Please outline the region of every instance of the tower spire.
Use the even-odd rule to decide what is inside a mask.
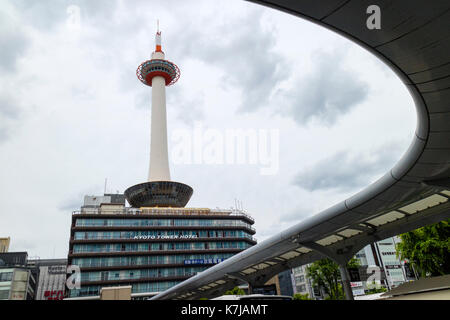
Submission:
[[[161,48],[161,34],[158,21],[157,25],[156,40],[156,51],[152,53],[151,59],[144,62],[139,66],[136,72],[138,79],[146,85],[152,87],[151,129],[150,140],[150,150],[149,173],[147,182],[136,185],[129,188],[124,192],[129,203],[134,207],[184,207],[187,203],[192,195],[193,189],[189,186],[179,182],[171,181],[170,174],[168,156],[166,101],[166,96],[165,87],[174,84],[179,79],[180,71],[178,67],[173,63],[165,59],[165,55]]]
[[[155,39],[156,47],[156,52],[162,52],[161,39],[161,33],[159,29],[159,18],[157,21],[157,30]]]

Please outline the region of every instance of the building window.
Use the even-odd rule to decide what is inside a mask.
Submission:
[[[303,283],[303,285],[297,286],[298,291],[301,292],[305,292],[306,291],[306,287]]]
[[[13,276],[13,272],[3,272],[5,273],[0,273],[0,282],[2,282],[11,281]]]
[[[0,290],[0,300],[7,300],[9,297],[9,290]]]

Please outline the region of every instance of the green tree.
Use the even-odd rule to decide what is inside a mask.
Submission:
[[[243,290],[236,286],[237,287],[235,287],[231,290],[226,291],[224,294],[225,295],[245,295],[245,294],[244,290]]]
[[[366,295],[371,294],[386,292],[387,290],[387,289],[381,286],[376,284],[374,280],[370,286],[368,284],[368,289],[366,293]]]
[[[323,287],[328,295],[328,299],[335,300],[340,300],[345,299],[345,295],[342,286],[340,282],[341,280],[339,268],[338,264],[327,258],[316,261],[310,265],[307,269],[307,277],[311,278],[314,286]],[[347,268],[355,268],[359,267],[359,261],[353,257],[347,264]]]
[[[450,274],[450,225],[449,227],[450,218],[438,223],[420,228],[400,235],[401,242],[397,244],[397,256],[401,259],[408,259],[415,269],[419,272],[422,277],[435,276]]]
[[[305,294],[297,293],[293,295],[293,300],[313,300],[309,298],[309,294]]]

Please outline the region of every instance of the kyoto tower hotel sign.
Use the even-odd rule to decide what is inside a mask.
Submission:
[[[137,76],[141,82],[148,86],[152,87],[151,133],[150,154],[150,159],[148,181],[128,188],[125,192],[125,196],[132,207],[184,207],[192,196],[193,190],[190,186],[182,183],[171,181],[168,159],[167,124],[165,87],[172,85],[179,79],[180,73],[179,68],[173,63],[165,59],[165,55],[161,46],[161,31],[156,32],[156,49],[152,54],[151,59],[144,62],[139,66],[136,72]]]

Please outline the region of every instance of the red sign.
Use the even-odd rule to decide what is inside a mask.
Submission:
[[[45,300],[63,300],[64,296],[64,291],[62,290],[58,290],[60,291],[45,291],[44,294]]]

